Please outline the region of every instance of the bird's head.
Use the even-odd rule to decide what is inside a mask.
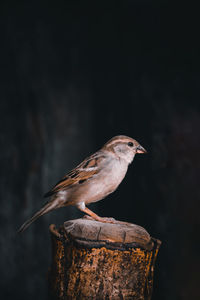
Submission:
[[[111,139],[104,145],[102,149],[105,150],[109,151],[113,153],[119,157],[119,158],[123,159],[129,163],[131,163],[136,153],[147,153],[147,151],[135,140],[129,137],[121,135],[118,136],[116,136]]]

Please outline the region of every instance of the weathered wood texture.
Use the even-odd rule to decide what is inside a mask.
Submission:
[[[54,225],[49,226],[52,238],[52,249],[53,255],[51,268],[49,272],[49,299],[57,299],[61,300],[72,299],[128,299],[147,300],[151,299],[153,282],[154,267],[156,258],[161,242],[150,237],[146,230],[139,226],[133,224],[122,222],[118,222],[115,224],[101,223],[85,218],[65,222],[63,227],[57,230]]]

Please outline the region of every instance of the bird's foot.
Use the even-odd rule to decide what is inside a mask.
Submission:
[[[88,215],[84,215],[84,218],[91,220],[94,220],[100,222],[107,223],[111,223],[113,224],[117,222],[114,218],[110,217],[100,217],[96,215],[94,216],[96,217],[92,217]]]
[[[105,223],[109,223],[113,224],[117,222],[116,221],[114,218],[110,217],[99,217],[98,221],[101,222]]]

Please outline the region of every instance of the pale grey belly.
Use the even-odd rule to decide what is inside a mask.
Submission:
[[[81,185],[75,187],[70,191],[68,191],[68,197],[70,203],[72,201],[75,206],[78,203],[83,202],[86,204],[99,201],[104,198],[111,193],[114,192],[119,185],[123,179],[126,173],[127,169],[127,167],[123,167],[125,168],[119,170],[117,169],[112,172],[106,172],[100,176],[99,175],[101,174],[97,174],[96,178],[89,179],[89,180]]]
[[[104,198],[111,193],[117,188],[118,184],[114,186],[113,185],[105,184],[102,182],[94,181],[92,182],[86,186],[84,186],[80,187],[72,192],[71,195],[69,194],[68,198],[72,200],[74,203],[78,203],[83,202],[86,204],[93,203],[91,202],[96,202]]]
[[[85,204],[86,204],[99,201],[104,198],[111,193],[115,191],[119,184],[113,185],[109,184],[105,182],[94,182],[92,187],[89,189],[84,198],[85,198],[84,200]]]

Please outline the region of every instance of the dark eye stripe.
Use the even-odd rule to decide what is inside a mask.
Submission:
[[[133,147],[133,143],[132,142],[128,142],[128,146],[131,147]]]

